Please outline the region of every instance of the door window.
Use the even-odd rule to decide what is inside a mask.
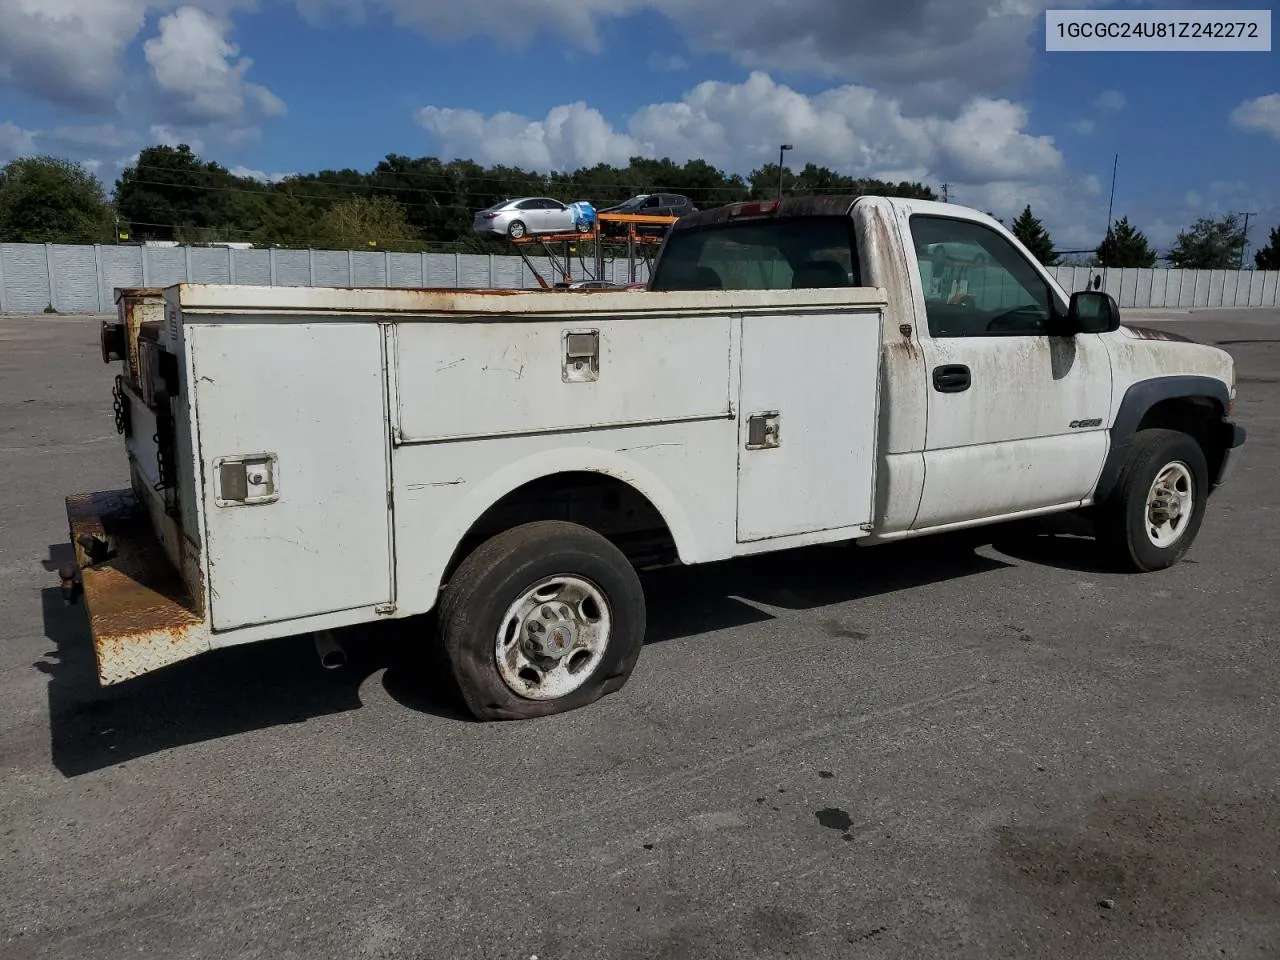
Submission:
[[[910,223],[922,284],[930,333],[935,338],[1014,335],[1047,336],[1056,307],[1049,286],[1021,253],[1000,233],[979,223],[935,216],[912,216]]]

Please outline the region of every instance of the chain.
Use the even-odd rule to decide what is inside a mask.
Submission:
[[[129,401],[124,390],[124,379],[122,375],[116,375],[113,391],[113,409],[116,429],[119,434],[127,436],[131,435],[131,411]]]
[[[157,430],[153,438],[156,445],[157,467],[159,479],[154,488],[159,491],[175,487],[174,478],[173,419],[167,410],[157,410]]]

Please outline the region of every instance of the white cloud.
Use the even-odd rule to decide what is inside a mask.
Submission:
[[[203,123],[252,120],[256,118],[280,116],[286,112],[285,104],[266,88],[244,79],[253,62],[248,57],[237,59],[240,49],[227,38],[233,27],[230,20],[190,7],[184,7],[158,21],[158,34],[144,43],[144,53],[158,86],[173,110],[172,119],[187,123]]]
[[[0,126],[0,165],[19,157],[32,155],[38,152],[36,146],[36,133],[19,127],[10,121],[1,121]]]
[[[150,144],[177,147],[185,143],[196,154],[204,153],[205,145],[199,135],[192,135],[194,131],[177,129],[164,124],[155,124],[150,129]]]
[[[508,43],[526,43],[543,31],[586,50],[600,51],[599,24],[647,10],[665,16],[693,50],[727,55],[751,69],[782,70],[829,78],[854,79],[897,94],[912,105],[954,105],[981,91],[996,90],[1022,77],[1043,34],[1043,11],[1048,8],[1099,6],[1103,0],[860,0],[739,0],[725,16],[723,0],[488,0],[484,3],[460,4],[453,0],[296,0],[304,13],[319,21],[329,13],[344,15],[389,14],[396,23],[442,39],[488,34]]]
[[[229,172],[235,177],[251,179],[264,183],[277,183],[297,174],[287,172],[283,173],[269,173],[239,165],[230,168]]]
[[[443,154],[542,169],[571,168],[603,162],[624,163],[633,154],[684,160],[698,157],[735,173],[773,161],[780,141],[797,145],[789,159],[792,164],[811,162],[861,176],[875,176],[891,170],[906,176],[964,181],[1036,181],[1063,171],[1064,161],[1052,138],[1026,133],[1027,113],[1023,106],[1004,100],[974,98],[953,117],[907,115],[899,101],[869,88],[851,85],[836,87],[810,97],[779,83],[763,72],[754,72],[741,85],[707,80],[690,90],[680,101],[651,104],[633,114],[623,129],[615,129],[598,111],[580,102],[555,108],[541,121],[510,113],[486,117],[474,111],[427,106],[418,111],[417,121],[437,138]]]
[[[1184,205],[1188,208],[1194,209],[1200,207],[1203,201],[1201,195],[1194,191],[1188,191],[1184,197]]]
[[[1121,91],[1109,90],[1101,94],[1092,101],[1092,105],[1098,110],[1105,113],[1118,112],[1124,109],[1127,104],[1127,98]]]
[[[1231,123],[1244,130],[1265,133],[1280,141],[1280,92],[1254,98],[1239,104],[1230,115]]]
[[[795,169],[811,162],[852,176],[921,181],[935,186],[948,181],[954,201],[1011,219],[1029,203],[1060,244],[1079,249],[1097,243],[1105,230],[1106,206],[1098,176],[1073,176],[1051,138],[1030,133],[1027,109],[1013,102],[975,97],[952,116],[910,115],[898,99],[865,87],[845,85],[809,97],[757,71],[740,85],[709,81],[695,86],[679,101],[646,105],[617,127],[582,102],[556,107],[542,120],[509,113],[486,116],[474,111],[429,106],[418,111],[417,121],[434,136],[440,155],[542,170],[576,168],[602,162],[624,165],[634,155],[676,160],[700,159],[741,175],[777,160],[778,143],[795,144],[787,163]]]
[[[370,11],[389,14],[398,26],[411,27],[440,39],[456,39],[487,34],[507,43],[521,44],[529,42],[541,31],[548,31],[589,50],[600,50],[600,41],[597,26],[600,20],[616,18],[653,6],[652,0],[576,0],[572,2],[548,2],[544,0],[490,0],[469,4],[448,0],[297,0],[298,9],[312,22],[324,22],[330,14],[361,19]]]
[[[444,153],[492,164],[505,164],[543,170],[566,167],[589,166],[599,163],[625,164],[629,157],[644,152],[640,143],[632,137],[615,132],[599,111],[578,102],[553,108],[544,120],[534,121],[514,113],[500,113],[487,117],[473,110],[427,106],[417,112],[418,122],[438,139]]]
[[[138,138],[135,132],[122,129],[113,124],[99,124],[95,125],[67,125],[56,127],[44,137],[61,144],[67,144],[82,147],[98,147],[114,150],[118,150],[137,143]]]
[[[97,116],[111,122],[62,125],[39,136],[60,153],[83,157],[93,148],[117,151],[136,146],[143,138],[121,126],[118,117],[138,121],[139,131],[152,124],[183,128],[187,141],[203,137],[223,148],[256,138],[263,120],[283,114],[285,105],[269,90],[245,78],[252,64],[229,39],[232,26],[228,16],[237,9],[256,6],[262,0],[0,0],[0,92],[9,87],[28,97],[88,117]],[[146,73],[127,64],[126,53],[151,25],[155,33],[142,45]]]
[[[1072,123],[1070,127],[1074,132],[1082,136],[1089,136],[1095,133],[1097,129],[1097,125],[1095,121],[1089,118],[1084,118]]]
[[[142,29],[148,7],[154,6],[153,0],[1,0],[0,5],[0,86],[11,85],[34,97],[74,109],[94,111],[109,109],[122,85],[120,56]]]

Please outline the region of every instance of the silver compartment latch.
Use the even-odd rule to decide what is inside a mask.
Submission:
[[[751,415],[748,419],[747,429],[748,435],[746,449],[751,450],[773,449],[780,446],[780,413],[776,411],[771,411]]]
[[[600,334],[598,329],[591,330],[568,330],[563,333],[564,355],[562,378],[565,383],[592,382],[599,380],[600,361]]]
[[[224,457],[214,461],[214,470],[217,486],[215,501],[218,507],[256,505],[274,502],[279,498],[278,469],[278,458],[273,454],[257,454],[255,455]]]

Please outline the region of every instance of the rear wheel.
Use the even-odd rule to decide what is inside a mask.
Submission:
[[[523,221],[515,220],[508,227],[507,234],[512,239],[521,239],[526,235],[527,229]]]
[[[1107,560],[1124,570],[1145,572],[1168,568],[1181,560],[1192,544],[1202,523],[1208,492],[1208,472],[1204,453],[1195,439],[1185,433],[1164,429],[1150,429],[1138,433],[1112,493],[1095,511],[1095,532]]]
[[[585,527],[558,521],[544,521],[519,526],[490,538],[463,561],[443,592],[440,607],[440,640],[459,692],[470,712],[480,720],[523,719],[561,713],[585,706],[623,687],[639,658],[645,630],[645,602],[638,576],[627,558],[609,541]]]

